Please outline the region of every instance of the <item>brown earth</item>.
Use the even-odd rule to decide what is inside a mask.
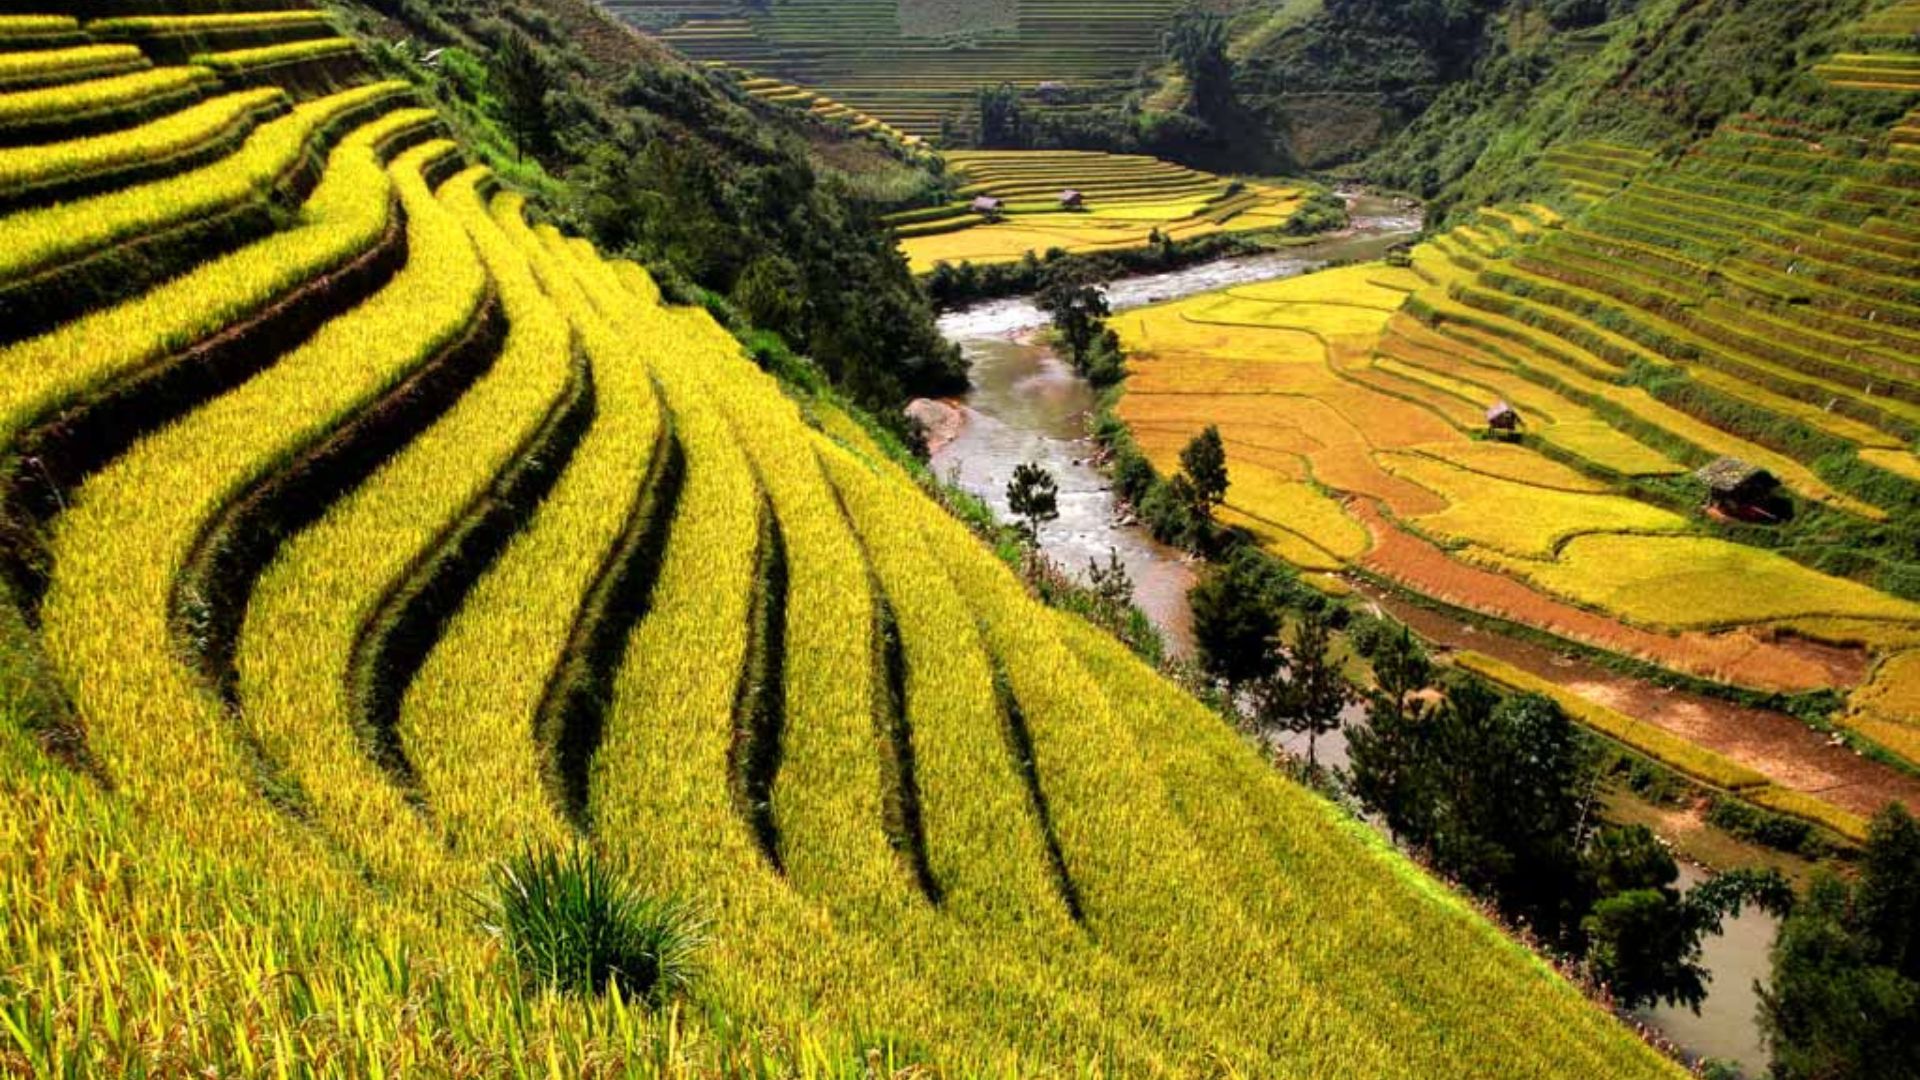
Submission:
[[[1508,620],[1612,652],[1642,659],[1675,671],[1746,687],[1787,692],[1850,687],[1865,678],[1869,660],[1864,652],[1821,646],[1795,639],[1764,640],[1751,631],[1664,633],[1637,627],[1560,601],[1507,577],[1459,562],[1436,546],[1396,528],[1370,501],[1349,500],[1348,510],[1369,527],[1373,543],[1361,565],[1416,592],[1465,609]]]

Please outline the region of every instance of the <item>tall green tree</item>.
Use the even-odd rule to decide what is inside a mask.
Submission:
[[[1697,1010],[1707,996],[1710,976],[1701,961],[1706,937],[1720,933],[1725,918],[1738,916],[1749,903],[1783,914],[1793,905],[1792,887],[1776,871],[1744,869],[1724,873],[1683,893],[1676,886],[1679,870],[1671,855],[1645,826],[1603,829],[1585,854],[1596,900],[1580,925],[1586,936],[1587,957],[1595,976],[1624,1008],[1639,1008],[1660,1001]]]
[[[1049,315],[1062,343],[1067,347],[1069,360],[1075,370],[1083,375],[1087,373],[1095,344],[1100,341],[1106,328],[1103,320],[1112,312],[1104,290],[1104,283],[1108,275],[1103,265],[1079,260],[1065,260],[1055,264],[1046,271],[1036,298],[1037,306]]]
[[[1008,82],[997,86],[981,88],[977,95],[978,112],[980,117],[979,140],[981,146],[988,148],[1022,148],[1027,144],[1023,108],[1018,89]]]
[[[502,117],[523,160],[530,149],[538,156],[550,149],[551,141],[547,103],[547,95],[553,81],[546,63],[527,36],[517,29],[508,29],[499,44],[491,71],[494,92],[500,101]]]
[[[1224,443],[1217,426],[1210,424],[1183,448],[1180,455],[1181,469],[1180,475],[1185,478],[1193,508],[1197,516],[1208,518],[1223,499],[1229,485],[1229,478]]]
[[[1890,804],[1873,820],[1857,883],[1851,885],[1827,870],[1818,871],[1806,894],[1781,925],[1773,948],[1771,985],[1762,991],[1761,1024],[1772,1052],[1773,1075],[1781,1080],[1914,1080],[1920,1070],[1920,956],[1913,947],[1920,930],[1920,826],[1900,804]]]
[[[1257,715],[1264,725],[1307,735],[1309,768],[1317,768],[1316,739],[1339,728],[1343,710],[1353,699],[1353,690],[1332,652],[1332,626],[1324,613],[1309,610],[1300,617],[1282,663],[1260,686],[1256,701]]]
[[[1707,993],[1706,973],[1700,962],[1704,940],[1750,903],[1782,911],[1792,890],[1773,872],[1734,872],[1681,893],[1675,861],[1645,827],[1598,827],[1594,807],[1599,772],[1572,723],[1553,700],[1536,694],[1502,697],[1476,678],[1450,677],[1440,697],[1419,693],[1434,674],[1416,643],[1403,633],[1376,635],[1366,643],[1379,686],[1369,695],[1369,719],[1349,731],[1352,791],[1404,842],[1424,852],[1437,870],[1494,903],[1505,917],[1531,930],[1545,943],[1585,959],[1621,1004],[1631,1007],[1660,1001],[1697,1007]]]
[[[1227,55],[1227,33],[1225,21],[1216,13],[1191,8],[1179,14],[1167,32],[1164,43],[1167,54],[1179,67],[1189,86],[1194,114],[1204,120],[1213,121],[1223,116],[1230,107],[1233,99],[1232,66]]]
[[[1016,467],[1006,489],[1011,512],[1021,519],[1023,530],[1029,541],[1037,544],[1041,525],[1058,518],[1057,497],[1057,484],[1053,476],[1037,462],[1026,462]]]
[[[1281,627],[1281,612],[1272,581],[1256,554],[1239,556],[1206,574],[1189,592],[1195,643],[1203,669],[1235,689],[1272,676],[1281,662],[1274,640]]]

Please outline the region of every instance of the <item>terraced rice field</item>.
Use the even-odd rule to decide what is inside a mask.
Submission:
[[[1119,88],[1143,63],[1155,59],[1166,24],[1179,5],[1172,0],[1125,0],[1097,5],[1084,0],[1021,0],[1016,4],[959,4],[928,0],[784,0],[766,5],[733,0],[599,0],[603,7],[695,59],[720,61],[821,94],[922,138],[937,137],[943,122],[971,128],[978,89],[1007,83],[1031,94],[1044,83],[1060,84],[1069,91],[1095,93]]]
[[[963,181],[955,203],[897,213],[889,219],[914,272],[923,274],[939,262],[987,264],[1020,260],[1030,252],[1038,256],[1056,248],[1075,254],[1146,246],[1153,233],[1182,239],[1220,232],[1267,230],[1284,226],[1303,198],[1298,189],[1268,183],[1236,181],[1144,156],[1075,151],[956,151],[945,154],[949,169]],[[974,199],[999,199],[998,209],[989,215],[973,208]],[[1061,196],[1071,189],[1083,197],[1079,209],[1064,207]]]
[[[711,62],[709,66],[733,72],[745,92],[755,99],[802,110],[819,120],[843,124],[852,132],[869,134],[894,142],[909,149],[919,149],[925,144],[920,136],[907,134],[890,124],[870,116],[825,95],[806,90],[774,79],[753,76],[746,72],[732,69],[720,62]]]
[[[831,401],[795,402],[703,310],[669,307],[645,272],[541,225],[398,84],[379,82],[305,10],[207,16],[182,8],[97,28],[59,9],[0,21],[4,70],[37,74],[0,94],[0,311],[0,553],[11,602],[0,606],[0,987],[0,1073],[11,1075],[765,1075],[839,1075],[924,1061],[961,1075],[1276,1075],[1679,1076],[1678,1069],[1343,812],[1287,782],[1214,716],[1093,629],[1048,609]],[[577,844],[611,857],[649,894],[685,897],[708,922],[694,1002],[656,1013],[637,1000],[541,995],[512,975],[472,908],[492,861],[528,847]],[[203,36],[235,47],[162,61]]]
[[[1223,516],[1305,570],[1361,572],[1444,603],[1698,676],[1772,690],[1855,689],[1844,723],[1887,750],[1920,763],[1920,605],[1728,537],[1711,517],[1652,494],[1660,483],[1725,455],[1766,468],[1797,501],[1867,524],[1910,519],[1920,467],[1912,449],[1920,427],[1920,182],[1899,151],[1748,117],[1730,123],[1669,164],[1633,148],[1584,143],[1552,149],[1541,163],[1561,184],[1555,204],[1488,209],[1414,249],[1408,269],[1357,267],[1130,312],[1118,322],[1137,361],[1119,410],[1159,468],[1176,468],[1178,449],[1207,422],[1221,426],[1233,476]],[[1594,726],[1699,776],[1670,742],[1599,722]],[[1801,638],[1864,649],[1876,659],[1871,672],[1800,644]],[[1488,439],[1488,410],[1503,402],[1520,418],[1516,442]],[[1699,393],[1650,392],[1647,373],[1685,374]],[[1803,791],[1766,798],[1831,826]],[[1847,55],[1819,68],[1842,96],[1861,91],[1834,74]],[[1920,9],[1905,4],[1870,25],[1895,24]],[[1875,37],[1889,50],[1912,47],[1903,34]]]

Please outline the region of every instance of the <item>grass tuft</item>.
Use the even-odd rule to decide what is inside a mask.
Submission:
[[[565,852],[529,850],[495,865],[490,872],[490,892],[481,899],[483,926],[498,939],[528,984],[564,993],[597,995],[616,987],[623,996],[659,1005],[690,989],[697,974],[696,956],[706,943],[704,922],[692,907],[677,899],[648,896],[635,889],[618,866],[585,847],[577,846]]]

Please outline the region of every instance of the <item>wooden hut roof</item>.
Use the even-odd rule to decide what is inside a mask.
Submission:
[[[1746,491],[1769,489],[1777,485],[1778,481],[1765,469],[1732,457],[1722,457],[1699,469],[1694,475],[1717,494],[1730,494]]]
[[[981,195],[974,198],[971,203],[971,209],[975,211],[984,212],[999,211],[1003,205],[1003,201],[999,198],[987,195]]]

